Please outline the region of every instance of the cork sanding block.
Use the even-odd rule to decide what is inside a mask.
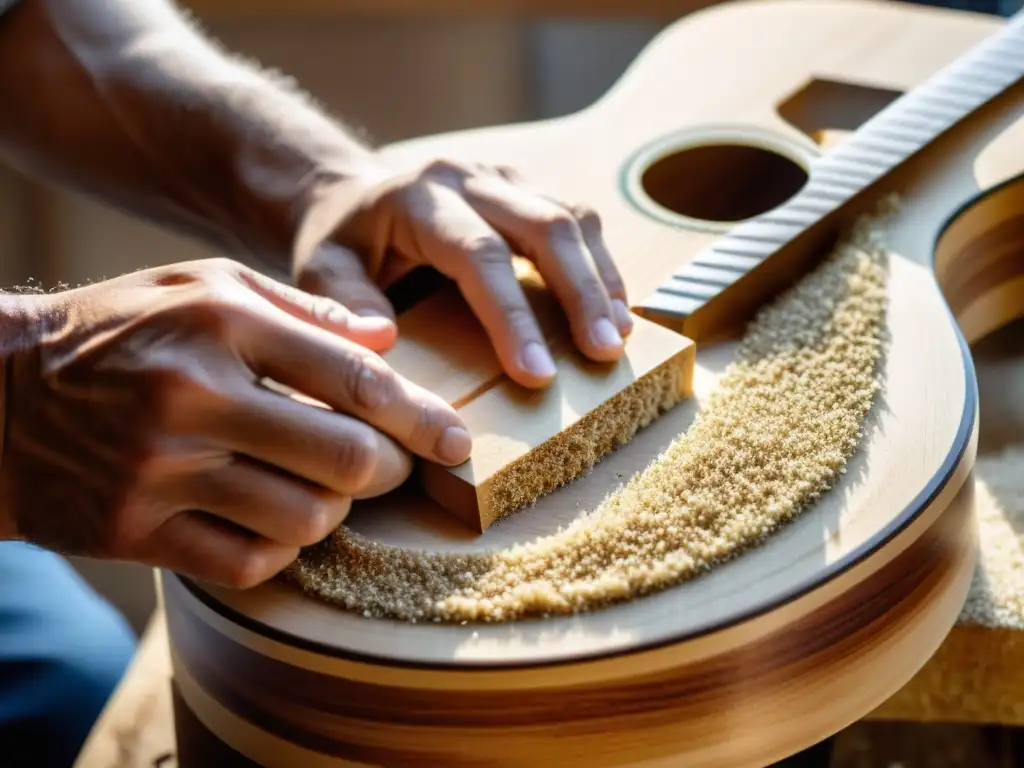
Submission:
[[[433,500],[481,533],[496,521],[584,474],[601,458],[629,440],[635,432],[692,394],[695,342],[654,323],[634,316],[634,329],[627,339],[624,356],[614,364],[589,362],[573,345],[566,320],[549,291],[527,277],[522,283],[551,350],[558,371],[554,383],[543,390],[530,390],[515,383],[503,371],[483,328],[455,287],[446,287],[398,316],[398,342],[383,357],[397,372],[446,399],[461,414],[473,439],[471,458],[454,469],[425,461],[417,471],[424,491]]]

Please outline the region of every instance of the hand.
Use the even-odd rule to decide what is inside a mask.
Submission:
[[[598,216],[585,208],[564,204],[523,187],[513,171],[439,161],[408,173],[379,166],[362,180],[349,211],[321,247],[298,253],[293,272],[299,288],[334,298],[360,313],[393,317],[393,311],[376,284],[417,264],[429,265],[454,280],[488,334],[504,370],[521,385],[539,387],[548,384],[556,373],[547,346],[512,267],[512,250],[531,260],[566,312],[575,343],[584,354],[596,361],[613,361],[623,353],[623,337],[633,329],[623,282],[603,241]]]
[[[322,540],[347,516],[351,499],[385,493],[407,479],[412,454],[450,465],[467,459],[470,440],[454,410],[437,397],[393,373],[373,350],[386,344],[393,329],[388,321],[360,318],[330,299],[310,296],[226,260],[209,260],[148,270],[62,293],[6,297],[8,319],[34,339],[12,354],[8,371],[6,439],[0,463],[0,532],[64,553],[142,562],[236,587],[247,587],[267,579],[294,560],[300,547]],[[260,384],[266,378],[320,402],[318,408]]]

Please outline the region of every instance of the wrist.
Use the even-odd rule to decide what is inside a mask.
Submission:
[[[8,483],[6,479],[6,464],[9,428],[13,418],[13,410],[16,406],[14,395],[14,376],[16,359],[39,346],[50,325],[47,296],[39,294],[14,294],[0,292],[0,540],[21,539],[14,514],[8,501]]]
[[[373,217],[365,216],[394,177],[396,171],[375,152],[367,150],[365,154],[345,162],[326,165],[315,172],[297,200],[294,212],[294,233],[289,247],[288,262],[293,274],[302,270],[320,245],[331,239],[361,256],[367,276],[375,280],[381,265],[380,230],[387,228],[386,222],[373,221]]]

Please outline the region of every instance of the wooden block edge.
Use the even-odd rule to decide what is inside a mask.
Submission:
[[[599,461],[627,442],[640,430],[677,405],[692,396],[697,344],[693,340],[638,317],[637,322],[649,324],[651,332],[674,339],[679,348],[670,356],[641,375],[634,381],[575,422],[526,453],[475,487],[460,475],[460,469],[425,462],[419,468],[418,479],[426,495],[478,533],[483,533],[491,526],[554,490],[584,475]],[[551,459],[562,451],[567,440],[592,447],[598,444],[594,428],[614,413],[619,413],[642,392],[652,390],[656,392],[655,407],[635,421],[625,422],[614,436],[577,464]],[[559,466],[561,471],[551,472],[550,466]]]

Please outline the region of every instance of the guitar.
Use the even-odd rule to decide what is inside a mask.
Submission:
[[[771,314],[774,301],[817,318],[813,291],[829,285],[827,254],[893,193],[900,205],[876,221],[885,267],[870,258],[871,245],[857,244],[859,277],[844,276],[846,291],[871,311],[875,268],[884,270],[879,385],[842,475],[808,506],[729,559],[637,598],[498,621],[472,621],[449,605],[454,622],[365,615],[303,593],[282,579],[241,593],[158,573],[174,665],[179,764],[186,768],[217,759],[236,765],[442,765],[759,766],[793,754],[866,715],[906,683],[936,650],[963,606],[978,557],[972,472],[977,451],[979,402],[971,347],[1024,314],[1024,181],[1012,136],[1024,136],[1024,15],[1003,24],[981,16],[859,0],[728,3],[678,21],[656,38],[603,99],[579,113],[556,120],[431,136],[387,148],[397,158],[447,157],[512,166],[537,187],[596,208],[639,317],[696,344],[691,397],[675,406],[582,476],[476,536],[413,487],[357,505],[346,525],[363,540],[417,552],[474,553],[553,537],[664,456],[674,442],[721,411],[715,393],[736,383],[736,366],[759,351],[746,334],[757,328],[782,349],[793,326]],[[753,402],[750,429],[773,405]],[[817,406],[803,414],[812,421],[833,411]],[[818,349],[797,330],[792,343]],[[731,457],[742,470],[758,458]]]

